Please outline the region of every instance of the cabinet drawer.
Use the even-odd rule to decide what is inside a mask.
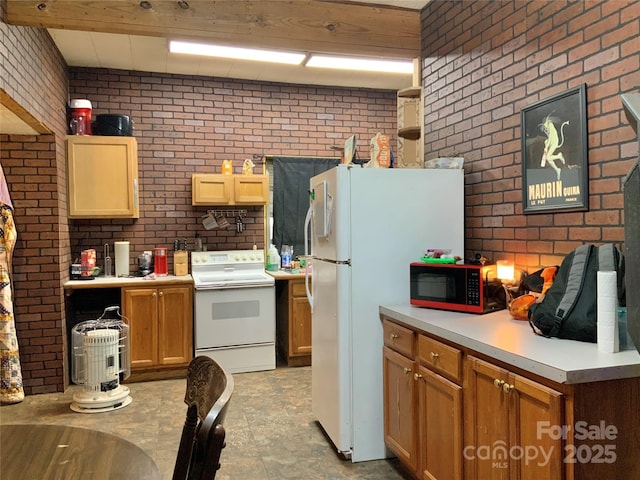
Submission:
[[[423,335],[418,335],[418,359],[420,363],[446,376],[459,383],[461,380],[462,352],[459,350],[427,336]]]
[[[303,281],[291,281],[290,284],[292,296],[297,297],[306,297],[306,293],[305,282]],[[311,280],[309,283],[309,287],[311,288]]]
[[[414,358],[414,334],[412,330],[383,319],[384,346],[385,345],[402,354],[411,358]]]

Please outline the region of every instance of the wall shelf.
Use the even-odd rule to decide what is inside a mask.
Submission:
[[[417,126],[409,126],[411,127],[398,128],[398,136],[410,140],[418,140],[421,136],[421,127]]]

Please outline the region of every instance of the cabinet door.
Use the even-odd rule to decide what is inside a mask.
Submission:
[[[465,479],[470,480],[506,480],[518,478],[510,476],[510,464],[508,455],[509,443],[509,434],[508,409],[509,397],[503,393],[503,385],[509,381],[509,372],[485,361],[469,356],[467,360],[467,372],[466,384],[467,388],[464,393],[465,417],[466,430],[463,454],[465,462]]]
[[[396,454],[402,463],[415,472],[418,464],[417,457],[417,434],[416,387],[417,383],[414,378],[414,361],[386,347],[383,347],[383,381],[384,403],[384,439],[388,448]]]
[[[420,428],[419,429],[419,446],[420,468],[419,479],[424,480],[462,480],[463,458],[463,431],[462,388],[454,383],[435,373],[420,366],[418,387]]]
[[[192,177],[192,205],[229,205],[233,203],[233,194],[234,184],[232,175],[212,174],[194,174]]]
[[[467,412],[467,424],[469,428],[466,432],[464,456],[470,474],[465,478],[474,480],[497,479],[536,480],[544,478],[561,480],[564,476],[563,460],[564,456],[562,442],[555,434],[546,433],[545,427],[554,431],[564,424],[563,399],[561,393],[530,380],[473,357],[469,357],[469,392],[465,392],[465,408]]]
[[[188,364],[192,357],[192,287],[166,287],[160,288],[158,293],[159,305],[159,364],[165,365]]]
[[[67,137],[67,171],[69,218],[139,218],[137,147],[136,139],[132,137],[82,136]]]
[[[130,326],[130,353],[132,369],[151,367],[158,364],[158,304],[157,299],[158,293],[155,288],[127,288],[122,290],[123,315],[128,319]]]
[[[312,320],[311,309],[306,294],[304,281],[290,281],[291,290],[290,343],[289,356],[300,355],[311,355],[311,338]]]
[[[525,457],[517,459],[511,458],[511,478],[516,478],[521,480],[558,479],[563,479],[563,445],[559,435],[547,433],[552,429],[556,429],[564,424],[563,400],[562,394],[531,380],[512,374],[510,378],[510,383],[504,390],[509,397],[510,429],[510,445],[521,447]]]
[[[238,175],[234,177],[234,198],[235,204],[260,205],[268,204],[269,196],[269,186],[268,177],[265,175]]]

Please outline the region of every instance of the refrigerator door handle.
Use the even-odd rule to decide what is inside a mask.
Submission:
[[[307,259],[307,266],[305,270],[305,288],[307,297],[310,307],[311,313],[313,313],[313,298],[309,285],[309,265],[310,259]]]
[[[306,261],[307,262],[305,270],[305,288],[307,297],[310,307],[311,312],[313,313],[313,297],[309,287],[309,271],[311,264],[311,260],[310,256],[312,253],[309,248],[309,237],[311,225],[312,211],[312,205],[310,205],[305,218],[304,229],[304,239],[305,245],[304,245]]]
[[[310,205],[308,210],[306,214],[304,225],[304,247],[305,257],[313,254],[309,250],[309,238],[312,214],[312,206]]]

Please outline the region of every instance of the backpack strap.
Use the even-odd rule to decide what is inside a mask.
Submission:
[[[618,271],[617,262],[615,258],[615,246],[612,244],[605,244],[598,247],[598,270],[603,271]]]
[[[584,278],[589,257],[593,247],[592,243],[578,246],[575,250],[566,280],[566,285],[564,293],[556,309],[554,324],[548,336],[557,336],[564,320],[571,311],[575,304],[583,284]]]

